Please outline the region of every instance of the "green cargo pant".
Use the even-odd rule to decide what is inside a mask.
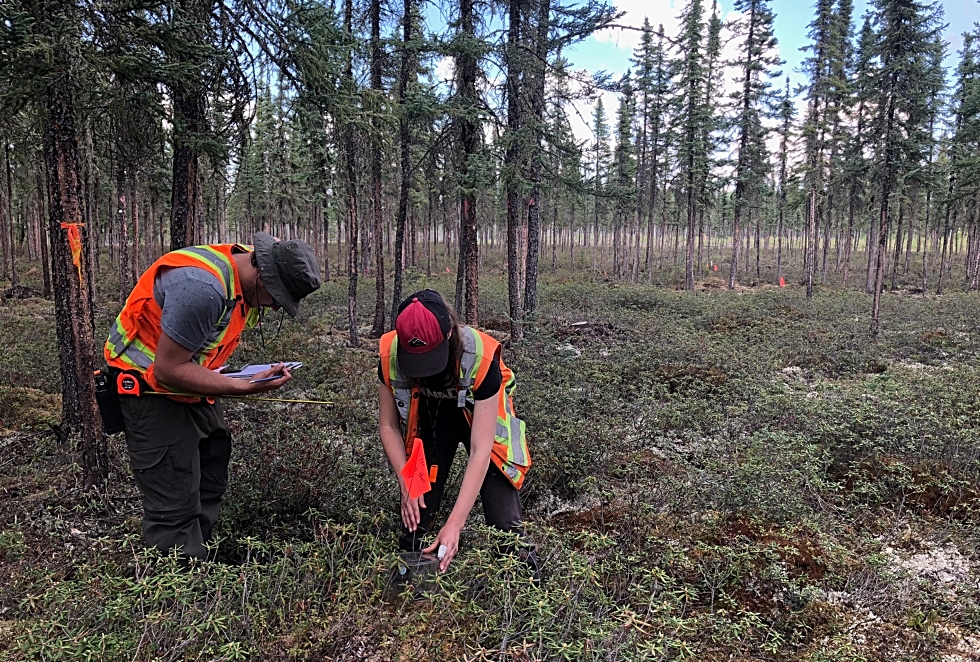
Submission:
[[[128,396],[120,395],[119,400],[124,423],[131,468],[141,494],[144,512],[142,526],[145,543],[166,553],[177,547],[181,556],[205,559],[208,554],[203,544],[210,539],[213,526],[219,517],[221,499],[227,487],[231,440],[220,403],[209,404],[205,401],[195,404],[180,403],[159,395]]]

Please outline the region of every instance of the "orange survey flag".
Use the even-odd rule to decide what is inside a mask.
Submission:
[[[61,228],[66,229],[73,262],[78,270],[80,281],[82,277],[81,268],[81,238],[79,228],[82,224],[76,223],[61,223]]]
[[[405,478],[408,487],[409,497],[413,499],[423,495],[431,490],[428,468],[421,439],[415,437],[412,451],[405,465],[401,471],[401,475]]]
[[[785,287],[785,278],[782,276],[780,276],[779,281],[779,286],[781,287]]]

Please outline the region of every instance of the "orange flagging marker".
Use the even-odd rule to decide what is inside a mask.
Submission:
[[[409,497],[413,499],[423,495],[431,490],[431,483],[423,446],[421,439],[415,437],[412,451],[401,473],[408,485]]]
[[[84,224],[78,223],[61,223],[61,228],[66,229],[73,263],[78,271],[80,281],[82,280],[81,263],[81,238],[79,228]]]
[[[785,287],[786,283],[785,282],[785,278],[782,276],[780,276],[779,282],[779,286],[781,287]]]

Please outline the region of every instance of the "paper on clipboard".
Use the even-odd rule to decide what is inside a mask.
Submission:
[[[260,380],[252,380],[256,375],[273,368],[280,364],[249,364],[236,371],[232,372],[226,372],[227,366],[215,370],[215,371],[232,378],[252,381],[253,384],[280,378],[277,376],[270,377]],[[283,367],[289,370],[293,370],[303,366],[302,362],[283,362]]]

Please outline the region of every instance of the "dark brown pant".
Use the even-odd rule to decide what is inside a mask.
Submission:
[[[159,395],[122,396],[118,397],[124,423],[131,467],[141,494],[144,512],[142,526],[145,543],[166,553],[177,547],[181,556],[205,559],[208,554],[203,544],[211,538],[212,529],[219,516],[221,499],[227,487],[231,442],[230,432],[224,420],[220,403],[184,404]]]

